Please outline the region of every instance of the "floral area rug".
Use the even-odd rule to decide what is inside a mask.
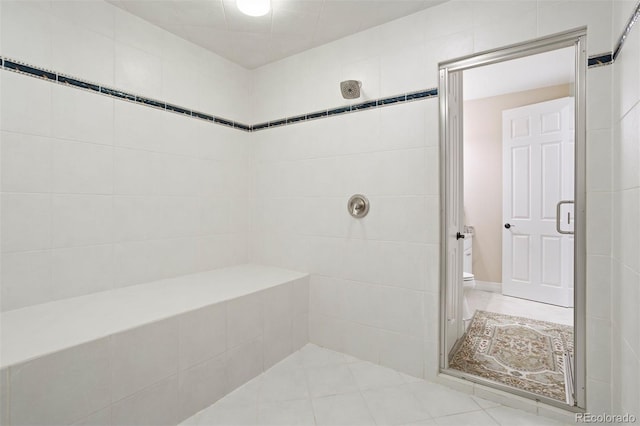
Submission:
[[[452,355],[449,365],[451,368],[469,373],[520,389],[565,402],[564,354],[566,350],[573,356],[573,327],[549,322],[483,311],[476,311],[462,342]]]

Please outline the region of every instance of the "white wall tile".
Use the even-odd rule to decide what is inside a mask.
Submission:
[[[591,193],[587,200],[587,254],[599,254],[606,255],[610,253],[611,247],[611,236],[608,223],[611,212],[611,195],[607,193]]]
[[[146,24],[144,20],[126,11],[119,9],[115,9],[115,40],[125,43],[156,56],[161,57],[163,53],[162,43],[165,31],[156,26]]]
[[[110,386],[108,338],[88,343],[12,367],[10,372],[11,406],[11,424],[47,425],[56,424],[69,424],[86,416],[110,404]],[[39,393],[33,390],[40,389]]]
[[[293,308],[292,306],[293,315],[295,316],[307,314],[309,311],[309,292],[310,294],[309,285],[310,278],[308,277],[301,279],[297,280],[291,283],[292,289],[292,300]]]
[[[343,305],[342,301],[346,285],[346,281],[330,277],[326,277],[321,275],[313,274],[310,278],[309,290],[310,304],[309,306],[310,312],[329,316],[342,317],[347,314],[343,309]]]
[[[176,424],[179,420],[178,387],[178,379],[177,375],[173,375],[140,391],[135,394],[114,403],[112,407],[112,423],[121,425],[128,424],[143,424],[168,426]]]
[[[202,128],[203,124],[207,124],[212,127],[214,126],[207,123],[202,123],[192,118],[177,114],[162,114],[162,125],[161,130],[165,144],[165,148],[166,152],[180,155],[194,156],[195,157],[200,155],[202,132]],[[184,102],[177,103],[183,106],[188,106],[192,104]],[[178,77],[173,79],[181,81]],[[205,144],[210,141],[204,140]]]
[[[159,237],[168,238],[194,236],[198,235],[200,227],[200,200],[195,197],[159,197],[158,210],[156,214],[160,215],[160,229]]]
[[[2,254],[2,286],[1,291],[2,311],[10,310],[45,302],[53,298],[54,291],[51,278],[51,251],[30,251],[28,252],[6,253]]]
[[[0,99],[0,106],[2,110],[2,130],[45,136],[49,136],[51,132],[52,119],[51,100],[52,86],[49,82],[10,72],[3,72],[0,76],[2,91],[2,99]]]
[[[180,370],[183,370],[206,360],[212,358],[225,352],[227,348],[226,343],[227,324],[226,317],[226,304],[219,303],[215,305],[196,310],[185,314],[179,317],[179,358]]]
[[[248,261],[247,246],[248,234],[221,234],[219,235],[204,237],[199,239],[200,247],[199,269],[204,270],[209,270],[227,266],[240,264]]]
[[[108,243],[113,241],[113,202],[111,196],[91,195],[54,195],[52,202],[52,243],[54,247],[66,247],[86,245]]]
[[[474,29],[474,52],[480,52],[495,48],[506,46],[519,42],[535,39],[537,35],[537,24],[538,18],[536,10],[531,10],[512,16],[511,19],[492,24],[475,26]]]
[[[173,376],[177,382],[178,362],[178,321],[175,317],[114,335],[109,338],[109,350],[111,357],[112,399],[116,401],[135,393],[162,379]],[[114,406],[114,419],[118,418],[116,410]]]
[[[474,22],[474,10],[472,1],[458,1],[454,2],[448,2],[435,6],[432,10],[422,13],[425,36],[427,40],[431,38],[445,36],[465,30],[472,27]]]
[[[428,60],[426,56],[421,54],[423,44],[415,44],[399,49],[381,57],[380,84],[380,93],[385,95],[390,94],[398,94],[422,89],[428,87],[429,82],[428,73],[425,69]],[[402,66],[398,66],[401,62]]]
[[[594,318],[607,319],[611,318],[611,282],[612,264],[611,257],[607,256],[587,256],[587,278],[586,287],[587,301],[586,312],[587,316]]]
[[[267,319],[270,315],[265,315],[265,326],[263,334],[263,365],[266,370],[285,358],[293,352],[293,322],[292,318]]]
[[[620,286],[620,300],[623,302],[619,304],[620,326],[620,336],[632,350],[636,354],[640,353],[640,331],[637,326],[640,322],[640,316],[636,308],[640,302],[640,275],[632,270],[628,267],[624,267],[622,271],[622,279],[619,284]]]
[[[3,195],[3,251],[39,250],[53,246],[78,250],[57,250],[53,285],[50,277],[35,287],[27,275],[12,272],[11,293],[23,304],[30,300],[35,303],[104,289],[109,280],[123,286],[247,261],[249,174],[249,134],[162,111],[5,71],[2,75],[2,122],[3,192],[38,192],[41,197],[29,199],[20,194]],[[231,112],[248,117],[248,94],[251,87],[249,71],[105,2],[77,3],[62,0],[57,2],[4,2],[2,20],[3,53],[34,64],[124,90],[196,108],[203,98],[202,81],[207,81],[207,93],[215,95],[214,109],[204,111],[222,115]],[[126,243],[114,247],[111,261],[88,249],[81,269],[70,268],[84,246],[114,242]],[[200,197],[206,194],[212,206],[225,196],[227,221],[211,219]],[[14,293],[18,282],[25,283],[24,292]],[[34,269],[33,274],[41,276],[48,265]],[[43,194],[57,192],[55,202]],[[115,199],[95,195],[121,194]],[[57,138],[49,140],[32,135]]]
[[[113,145],[114,107],[114,100],[104,96],[98,96],[94,93],[73,88],[54,85],[52,89],[52,136],[63,139],[68,139],[107,145]]]
[[[612,51],[611,37],[612,7],[613,2],[596,0],[589,3],[587,8],[570,1],[563,1],[543,3],[538,6],[538,30],[540,36],[556,33],[566,29],[575,28],[581,26],[587,26],[588,43],[587,48],[590,55]]]
[[[50,195],[36,194],[2,194],[2,252],[45,249],[51,247],[52,226],[51,222],[52,212],[52,203]]]
[[[611,384],[606,382],[601,382],[593,380],[587,380],[587,406],[594,412],[602,412],[607,413],[611,412]]]
[[[344,325],[344,352],[357,358],[375,363],[380,363],[379,355],[381,342],[380,337],[381,329],[359,324],[348,320]]]
[[[612,187],[612,171],[611,166],[612,158],[611,129],[599,129],[597,130],[591,130],[587,132],[587,169],[588,171],[586,179],[587,191],[610,191]]]
[[[227,352],[227,374],[229,389],[233,390],[259,374],[263,371],[263,361],[262,342],[260,338],[246,343],[231,349]]]
[[[85,418],[73,424],[75,426],[112,426],[111,417],[111,407],[108,407],[97,412],[92,414]]]
[[[610,382],[611,378],[611,356],[610,352],[611,342],[611,325],[609,320],[588,319],[588,324],[589,334],[587,338],[587,347],[588,377],[592,379],[604,382]]]
[[[173,103],[189,108],[197,109],[198,104],[197,70],[191,65],[193,61],[176,60],[173,56],[162,60],[162,98],[168,102]]]
[[[167,277],[177,276],[201,271],[199,264],[200,257],[200,242],[198,238],[178,238],[172,239],[159,240],[163,243],[164,248],[163,271]]]
[[[596,67],[588,70],[587,77],[587,83],[589,94],[586,100],[587,104],[587,130],[611,128],[612,126],[612,85],[613,69],[609,66],[603,67]]]
[[[423,378],[424,348],[424,344],[421,339],[391,332],[380,331],[380,364],[419,378]]]
[[[161,73],[157,73],[161,68],[162,63],[160,58],[142,50],[123,43],[115,43],[115,86],[122,90],[130,91],[136,94],[151,97],[157,99],[161,97],[162,83]]]
[[[113,194],[113,148],[105,146],[56,139],[51,141],[53,151],[52,172],[52,191],[57,193],[92,194]]]
[[[105,245],[89,246],[73,248],[55,249],[51,252],[52,284],[53,299],[62,299],[112,289],[114,281],[114,254],[112,245]]]
[[[613,151],[617,166],[614,170],[614,184],[616,188],[625,189],[637,188],[640,184],[640,167],[638,164],[640,157],[640,149],[639,145],[640,137],[640,112],[638,108],[634,108],[621,119],[619,127],[614,130],[619,131],[619,143],[615,145]]]
[[[51,143],[48,138],[17,133],[1,132],[0,136],[2,169],[2,192],[36,192],[45,193],[51,191],[51,174],[52,154]]]
[[[296,351],[300,349],[309,343],[309,312],[304,314],[300,314],[294,317],[292,331],[292,350]]]
[[[184,419],[189,417],[212,404],[224,396],[229,392],[226,375],[226,355],[223,354],[217,357],[209,359],[188,369],[180,371],[179,376],[179,391],[180,419]]]
[[[145,151],[116,148],[114,152],[114,193],[126,195],[158,195],[163,192],[160,183],[160,178],[163,168],[163,158],[161,154]]]
[[[344,320],[332,318],[321,314],[316,314],[310,311],[309,322],[309,341],[323,347],[329,348],[336,351],[344,351],[345,346],[344,342],[345,336]]]
[[[9,416],[10,405],[9,396],[9,368],[4,369],[0,370],[0,421],[4,424],[9,424],[10,417]]]
[[[0,32],[2,43],[3,55],[47,67],[51,66],[52,57],[51,52],[51,24],[47,7],[42,7],[42,2],[28,2],[13,0],[15,1],[3,1],[2,6],[2,18]]]
[[[619,239],[622,250],[620,260],[632,270],[637,272],[640,271],[640,241],[637,237],[640,233],[640,225],[638,222],[636,212],[640,211],[640,187],[629,191],[624,191],[621,196],[622,218],[621,222],[622,232]]]
[[[293,293],[292,284],[288,283],[273,287],[265,290],[259,293],[262,298],[263,312],[264,317],[263,322],[264,328],[267,329],[275,322],[283,320],[291,321],[293,316],[293,311],[294,307],[293,302]]]
[[[163,265],[163,261],[166,257],[166,242],[154,240],[152,241],[139,241],[116,244],[114,248],[116,269],[116,275],[115,286],[118,287],[132,285],[160,279],[166,277],[166,272],[158,265]]]
[[[67,16],[61,19],[55,18],[51,20],[52,41],[52,62],[54,70],[73,76],[107,85],[113,85],[114,81],[114,39],[70,23]]]
[[[263,329],[263,306],[261,294],[257,293],[245,297],[232,300],[227,303],[227,348],[234,348],[254,340],[262,335]]]
[[[116,9],[103,2],[77,2],[73,0],[57,0],[51,4],[51,11],[53,16],[67,19],[77,25],[82,26],[90,30],[109,38],[114,38],[114,18]]]
[[[166,112],[158,109],[141,106],[134,103],[122,101],[114,101],[114,144],[117,146],[161,152],[165,151],[166,142],[163,134],[166,126],[163,124],[165,119],[170,119]]]
[[[620,383],[621,387],[620,391],[621,397],[620,401],[622,412],[628,413],[632,413],[637,416],[640,409],[638,399],[640,383],[640,370],[637,356],[630,347],[623,342],[621,350],[621,371],[623,372]]]
[[[114,240],[119,242],[151,239],[158,238],[164,230],[161,229],[162,223],[162,217],[160,213],[161,198],[157,197],[147,196],[116,196],[113,201],[114,209],[114,219],[115,233]]]

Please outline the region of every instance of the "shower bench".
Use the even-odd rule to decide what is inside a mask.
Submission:
[[[171,425],[191,416],[303,346],[308,340],[308,305],[309,279],[307,274],[283,269],[248,264],[177,277],[28,307],[3,313],[0,320],[0,425],[111,424],[115,425],[138,424]]]

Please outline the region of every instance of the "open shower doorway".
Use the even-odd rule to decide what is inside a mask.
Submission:
[[[584,180],[585,161],[584,142],[584,81],[586,66],[582,31],[575,31],[442,63],[440,67],[442,247],[441,258],[442,302],[440,367],[443,372],[564,408],[584,406]]]

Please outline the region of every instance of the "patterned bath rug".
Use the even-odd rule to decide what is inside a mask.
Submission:
[[[520,389],[565,402],[564,355],[565,351],[573,352],[573,327],[549,322],[477,310],[462,341],[448,363],[451,368],[469,373]]]

